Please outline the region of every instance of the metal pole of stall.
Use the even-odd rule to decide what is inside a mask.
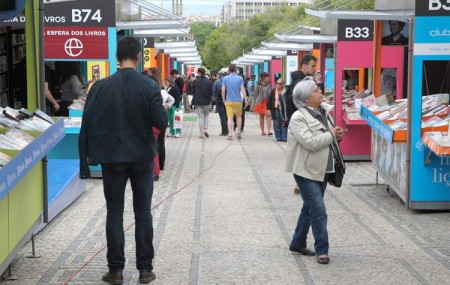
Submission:
[[[408,89],[407,93],[408,99],[408,112],[407,123],[408,127],[407,132],[406,155],[406,191],[406,199],[405,203],[408,210],[410,208],[411,186],[410,180],[411,178],[411,161],[412,139],[412,120],[413,92],[412,88],[413,76],[413,44],[414,42],[413,19],[409,17],[408,22],[408,26],[410,34],[408,46],[408,85]]]
[[[45,72],[44,49],[44,5],[43,0],[39,0],[38,15],[38,19],[39,23],[38,26],[39,42],[39,46],[38,50],[39,72],[38,93],[40,97],[40,109],[45,112],[46,110],[45,87]],[[43,222],[47,224],[49,219],[48,216],[48,163],[47,156],[44,156],[42,160],[43,176]]]

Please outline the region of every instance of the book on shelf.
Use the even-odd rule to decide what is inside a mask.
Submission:
[[[388,125],[391,128],[395,131],[395,130],[399,130],[405,128],[406,128],[407,124],[404,122],[400,120],[397,120]]]
[[[44,112],[42,110],[38,109],[37,109],[32,113],[36,116],[46,121],[51,124],[55,123],[54,122],[54,120]]]
[[[11,159],[12,158],[8,155],[2,152],[0,152],[0,167],[2,167],[6,165]]]
[[[376,97],[372,94],[368,96],[364,98],[363,97],[362,105],[367,108],[371,108],[369,107],[376,105]]]
[[[81,128],[82,117],[71,117],[69,118],[65,118],[64,121],[65,128]]]
[[[19,150],[19,151],[23,149],[23,146],[21,146],[13,141],[13,142],[3,134],[0,134],[0,142],[6,149],[15,150]]]
[[[377,105],[381,107],[387,105],[394,103],[395,103],[395,99],[394,95],[390,92],[376,98],[377,102]]]
[[[14,139],[27,145],[32,142],[35,138],[31,135],[19,129],[12,127],[13,128],[9,128],[5,133],[5,135]]]

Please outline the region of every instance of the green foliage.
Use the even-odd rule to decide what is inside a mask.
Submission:
[[[208,35],[210,35],[213,31],[217,29],[215,25],[211,23],[203,22],[196,22],[190,24],[190,33],[192,33],[196,41],[197,47],[200,53],[202,51],[204,44],[205,46],[205,41]]]
[[[200,53],[205,64],[208,68],[217,70],[224,66],[228,66],[232,60],[236,59],[243,54],[260,45],[261,41],[273,38],[274,33],[284,31],[288,28],[303,24],[310,26],[319,26],[321,21],[317,18],[304,13],[306,5],[294,8],[285,6],[271,8],[264,13],[254,16],[247,20],[233,21],[232,23],[223,25],[209,34],[205,40],[205,44]],[[351,2],[353,0],[347,0],[343,2],[342,0],[313,0],[312,9],[320,9],[327,7],[326,9],[333,9]],[[346,6],[342,9],[362,9],[369,10],[374,8],[374,0],[360,0]],[[199,39],[195,38],[198,44]]]
[[[262,14],[254,16],[247,20],[234,21],[229,24],[225,24],[210,34],[206,39],[205,45],[201,53],[202,58],[206,66],[211,69],[219,69],[230,64],[230,62],[243,54],[260,45],[261,41],[266,40],[273,37],[274,32],[279,31],[296,24],[304,17],[304,7],[294,8],[286,6],[273,8]]]

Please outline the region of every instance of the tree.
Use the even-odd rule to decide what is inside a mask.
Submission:
[[[203,22],[195,22],[190,24],[190,31],[193,35],[197,45],[198,51],[201,52],[205,43],[206,38],[215,30],[217,29],[215,25],[211,23]]]

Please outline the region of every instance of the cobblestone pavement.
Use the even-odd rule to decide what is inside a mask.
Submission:
[[[199,139],[198,123],[186,121],[182,138],[166,138],[167,157],[166,168],[155,185],[153,205],[180,189],[181,191],[153,210],[155,235],[154,242],[156,254],[154,265],[157,279],[151,284],[188,285],[237,284],[268,284],[272,285],[305,284],[311,285],[334,284],[450,284],[450,212],[409,212],[398,198],[389,194],[383,181],[377,188],[375,181],[375,173],[369,162],[349,163],[343,187],[339,189],[329,186],[325,196],[329,219],[328,223],[331,261],[330,265],[319,265],[314,258],[291,253],[288,247],[302,203],[300,196],[293,193],[294,181],[291,174],[284,173],[285,149],[287,144],[274,142],[273,137],[261,136],[256,115],[248,114],[242,140],[229,141],[219,135],[219,119],[216,113],[210,113],[210,138]],[[105,204],[100,180],[90,180],[87,184],[87,191],[36,236],[36,251],[39,258],[27,258],[31,251],[31,243],[27,244],[19,254],[11,270],[16,281],[0,281],[0,285],[39,284],[102,284],[101,275],[107,271],[105,252]],[[138,272],[135,268],[135,243],[130,191],[128,191],[124,223],[131,226],[126,234],[126,248],[127,262],[124,274],[124,284],[138,284]],[[310,232],[309,247],[313,245],[313,238]],[[82,270],[80,266],[89,261]],[[70,282],[65,283],[75,273]]]

